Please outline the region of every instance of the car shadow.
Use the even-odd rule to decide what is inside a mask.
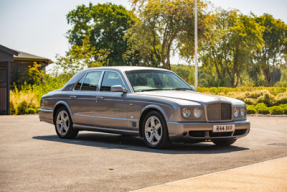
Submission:
[[[231,146],[217,146],[212,143],[213,142],[192,144],[188,143],[173,143],[169,149],[152,149],[146,146],[142,138],[138,137],[130,136],[124,136],[116,134],[96,133],[83,133],[78,135],[75,139],[61,139],[56,135],[38,136],[34,136],[33,139],[64,143],[76,145],[80,145],[93,147],[97,147],[109,149],[120,149],[137,151],[158,153],[167,154],[209,154],[228,153],[238,151],[248,150],[250,149],[233,145]]]

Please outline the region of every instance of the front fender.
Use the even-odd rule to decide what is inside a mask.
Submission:
[[[161,113],[164,117],[165,121],[167,122],[169,121],[169,117],[172,115],[173,111],[171,107],[166,105],[162,105],[164,106],[162,107],[158,105],[152,104],[150,105],[148,105],[143,108],[140,114],[140,117],[142,117],[142,115],[146,110],[151,109],[156,109],[161,112]],[[166,109],[170,110],[166,112]],[[162,108],[166,108],[165,110]]]

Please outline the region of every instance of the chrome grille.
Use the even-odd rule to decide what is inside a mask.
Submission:
[[[221,103],[215,103],[213,104],[209,104],[207,107],[207,116],[209,121],[216,120],[221,120],[221,116],[220,118],[221,114],[220,115],[221,107]]]
[[[214,121],[227,120],[231,120],[231,114],[232,112],[231,108],[231,104],[225,103],[215,103],[213,104],[209,104],[207,107],[207,117],[208,121]]]

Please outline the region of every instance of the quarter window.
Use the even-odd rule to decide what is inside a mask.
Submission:
[[[115,72],[111,72],[107,71],[109,72],[105,72],[101,87],[100,91],[110,91],[111,87],[111,86],[116,85],[120,85],[124,87],[124,84],[119,74]]]
[[[99,80],[102,72],[100,71],[96,71],[98,72],[91,72],[87,73],[87,74],[81,88],[81,90],[90,91],[96,91],[98,87]]]
[[[80,89],[85,77],[85,75],[83,75],[83,76],[78,82],[74,89],[76,90],[80,90]]]

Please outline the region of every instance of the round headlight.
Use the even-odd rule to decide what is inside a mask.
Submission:
[[[240,111],[241,116],[244,117],[245,115],[245,108],[241,108]]]
[[[234,107],[234,116],[236,119],[239,115],[239,108],[238,107]]]
[[[191,110],[188,108],[184,108],[183,107],[182,112],[183,117],[187,118],[191,116]]]
[[[196,118],[200,118],[202,116],[203,112],[201,108],[197,107],[193,110],[193,113]]]

